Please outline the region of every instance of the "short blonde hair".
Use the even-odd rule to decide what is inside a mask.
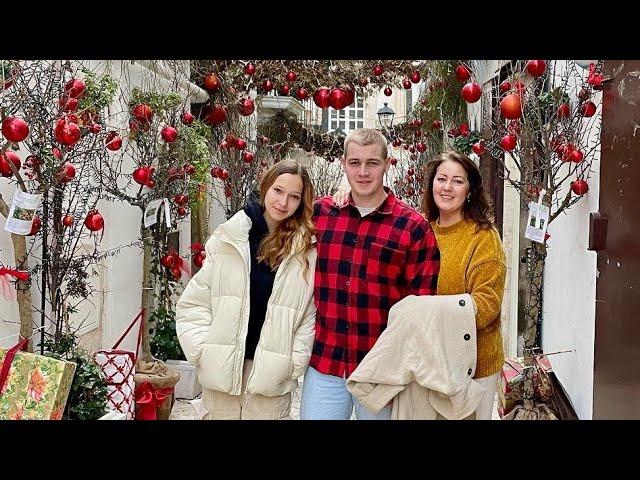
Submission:
[[[349,143],[354,142],[362,146],[366,146],[374,144],[380,144],[382,156],[385,161],[388,157],[388,153],[387,140],[381,132],[375,129],[369,128],[362,128],[353,131],[345,138],[344,145],[344,152],[343,154],[346,159],[347,148]]]

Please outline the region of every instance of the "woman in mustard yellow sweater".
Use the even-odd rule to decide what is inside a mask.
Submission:
[[[498,375],[504,361],[504,357],[500,327],[500,313],[504,290],[506,269],[504,253],[500,237],[493,224],[493,216],[489,198],[483,188],[480,172],[474,162],[465,156],[452,151],[437,156],[427,164],[427,177],[422,203],[422,210],[435,232],[441,256],[441,262],[437,288],[438,294],[447,295],[469,293],[476,303],[477,349],[477,364],[474,378],[488,388],[476,412],[476,419],[491,419],[492,410]]]

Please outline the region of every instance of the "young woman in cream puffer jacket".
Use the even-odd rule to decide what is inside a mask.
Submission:
[[[296,225],[297,230],[290,236],[289,251],[281,252],[258,341],[252,360],[245,359],[245,348],[250,316],[250,278],[252,261],[249,240],[252,220],[243,209],[217,228],[206,244],[206,256],[202,269],[192,278],[179,301],[176,310],[176,331],[186,357],[196,368],[198,378],[203,388],[203,398],[212,418],[282,418],[289,414],[291,394],[308,365],[315,333],[315,307],[313,301],[313,279],[316,257],[311,219],[313,199],[313,190],[305,168],[292,161],[282,161],[275,164],[266,174],[261,184],[261,203],[270,232],[275,222],[276,230],[289,221],[289,229]],[[223,409],[217,415],[212,412],[217,409]]]

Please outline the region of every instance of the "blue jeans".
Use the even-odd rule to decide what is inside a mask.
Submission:
[[[312,367],[307,368],[304,378],[300,412],[300,420],[346,420],[350,419],[354,406],[357,420],[389,420],[391,415],[391,407],[385,407],[379,413],[375,414],[363,407],[353,395],[346,389],[346,379],[321,373]]]

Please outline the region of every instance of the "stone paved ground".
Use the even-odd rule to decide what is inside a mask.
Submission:
[[[191,402],[196,402],[197,406],[199,397],[194,400],[176,400],[169,419],[172,420],[191,420],[195,419],[197,414],[196,409]],[[302,388],[302,382],[300,382],[300,386],[294,391],[293,396],[291,412],[291,418],[295,420],[299,420],[300,408],[300,403]],[[500,419],[497,412],[497,393],[494,402],[494,407],[492,417],[493,420],[498,420]],[[356,419],[353,415],[351,419]]]

